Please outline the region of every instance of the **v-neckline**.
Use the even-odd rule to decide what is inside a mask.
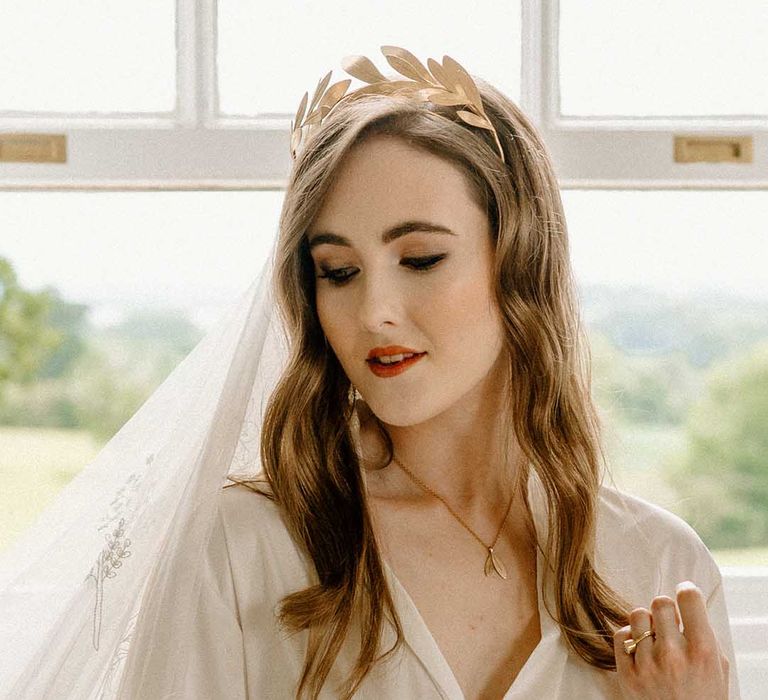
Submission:
[[[391,588],[399,599],[398,610],[403,626],[406,641],[431,677],[443,696],[449,700],[466,700],[456,676],[410,595],[398,578],[386,560],[382,558],[383,565],[392,585]],[[545,564],[541,550],[537,545],[536,558],[536,575],[537,603],[540,625],[540,639],[526,660],[512,683],[503,696],[503,700],[512,700],[518,688],[527,684],[526,678],[535,671],[536,660],[548,652],[561,634],[559,628],[547,611],[544,602],[542,571]],[[532,471],[528,483],[528,493],[538,542],[546,541],[546,513],[542,514],[542,494],[533,492],[537,490],[534,484],[535,475]]]

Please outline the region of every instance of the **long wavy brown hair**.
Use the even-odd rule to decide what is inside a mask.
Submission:
[[[296,697],[318,697],[357,614],[362,635],[357,662],[337,694],[350,699],[374,664],[394,653],[404,640],[374,536],[353,428],[355,413],[354,389],[325,338],[315,306],[315,275],[305,236],[349,150],[366,139],[379,134],[399,137],[409,145],[444,158],[465,173],[474,195],[489,217],[495,247],[494,292],[504,322],[511,391],[507,394],[508,427],[543,485],[548,506],[548,541],[537,543],[547,563],[544,576],[554,576],[555,609],[547,611],[557,621],[570,647],[592,666],[614,670],[613,629],[627,623],[628,606],[603,580],[594,567],[594,539],[598,490],[606,461],[601,446],[601,422],[591,395],[591,359],[571,269],[566,225],[560,194],[550,158],[538,132],[512,100],[486,82],[475,77],[484,105],[504,150],[506,164],[500,159],[491,133],[462,123],[451,108],[389,95],[366,95],[340,101],[298,154],[285,192],[274,264],[274,294],[290,343],[290,357],[266,408],[261,441],[262,480],[270,486],[264,494],[276,501],[289,532],[313,560],[320,583],[282,598],[278,620],[289,631],[309,630],[309,642]],[[393,620],[397,641],[385,654],[379,654],[385,612]],[[383,425],[377,421],[389,453],[384,466],[392,460],[393,446]]]

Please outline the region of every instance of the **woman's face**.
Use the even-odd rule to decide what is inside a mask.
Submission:
[[[379,135],[363,142],[348,154],[323,206],[307,232],[317,280],[316,304],[322,328],[343,369],[373,412],[384,424],[404,426],[422,422],[464,402],[467,409],[499,389],[503,328],[494,297],[492,273],[493,250],[487,215],[472,199],[462,171],[435,155],[409,147],[403,140]],[[368,354],[389,346],[399,346],[424,354],[397,373],[371,361]]]

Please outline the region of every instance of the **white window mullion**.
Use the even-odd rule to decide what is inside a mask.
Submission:
[[[197,91],[198,125],[206,129],[214,127],[218,112],[217,62],[218,57],[217,0],[193,0],[197,8],[197,24],[198,28],[197,51],[198,62],[197,69]]]
[[[176,42],[176,122],[179,127],[196,128],[201,122],[201,109],[198,97],[201,92],[200,87],[199,66],[206,58],[200,55],[198,46],[201,34],[199,0],[177,0],[176,5],[177,16],[175,36]]]
[[[543,30],[544,15],[541,0],[522,0],[521,5],[522,14],[521,23],[522,28],[521,37],[521,87],[520,107],[539,129],[544,129],[544,101],[547,97],[547,89],[549,84],[543,58],[547,50],[545,43],[548,36]]]

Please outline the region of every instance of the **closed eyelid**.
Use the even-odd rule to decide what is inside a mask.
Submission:
[[[356,276],[358,271],[353,267],[340,265],[335,267],[320,263],[319,267],[322,274],[318,275],[321,279],[325,279],[333,286],[341,286]],[[425,273],[433,269],[441,262],[448,257],[447,253],[440,254],[419,256],[405,256],[400,260],[399,264],[410,268],[417,273]],[[335,279],[333,278],[341,275],[341,279]]]

